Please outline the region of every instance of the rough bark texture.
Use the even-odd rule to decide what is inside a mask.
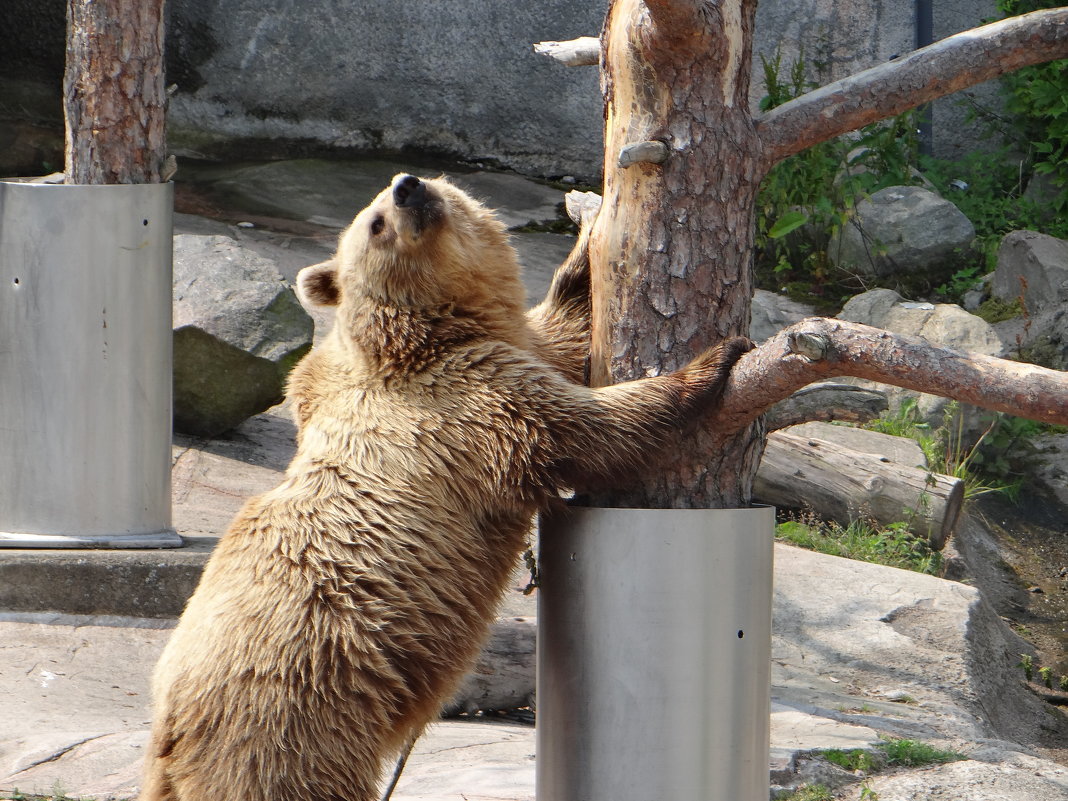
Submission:
[[[605,101],[606,141],[604,201],[590,240],[593,303],[591,379],[598,386],[679,368],[706,346],[726,336],[747,333],[752,287],[753,206],[758,186],[767,169],[795,151],[1026,64],[1068,56],[1068,9],[1047,10],[975,30],[804,96],[754,120],[747,104],[755,0],[612,0],[602,38],[602,85]],[[744,358],[724,408],[700,431],[668,445],[674,461],[638,488],[592,500],[607,506],[726,507],[747,505],[763,442],[760,412],[811,381],[837,375],[860,375],[1042,420],[1068,420],[1068,383],[1061,379],[1015,374],[1009,363],[953,356],[951,369],[929,356],[944,351],[887,340],[823,320],[833,354],[810,360],[786,348],[779,337]],[[620,165],[620,153],[647,142],[663,142],[667,159]],[[995,374],[1009,379],[993,388],[982,383]],[[1045,387],[1031,395],[1031,379]]]
[[[1068,8],[1057,8],[1011,18],[958,34],[902,57],[817,89],[767,112],[758,119],[757,125],[768,166],[810,146],[876,121],[898,114],[924,103],[1028,65],[1068,57]]]
[[[752,281],[753,204],[759,179],[760,143],[756,137],[747,101],[755,1],[721,3],[613,0],[603,34],[606,141],[604,201],[591,237],[593,308],[591,378],[597,386],[674,370],[720,338],[748,333]],[[746,505],[762,438],[748,430],[725,435],[714,425],[672,444],[673,463],[633,491],[596,502],[617,506],[680,507],[726,507]],[[670,151],[663,164],[639,163],[619,168],[618,155],[626,145],[653,140],[663,141]]]
[[[163,63],[163,0],[68,0],[67,61],[64,82],[66,133],[66,183],[75,184],[157,183],[165,157],[165,97]]]

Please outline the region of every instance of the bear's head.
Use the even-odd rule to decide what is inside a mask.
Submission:
[[[528,337],[524,314],[525,294],[516,255],[503,225],[491,211],[444,178],[424,179],[401,173],[354,220],[340,236],[337,252],[330,260],[302,269],[297,278],[298,294],[306,305],[337,306],[339,314],[353,319],[361,308],[372,306],[469,317],[484,325],[493,335],[525,347]]]

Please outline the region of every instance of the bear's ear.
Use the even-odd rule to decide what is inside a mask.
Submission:
[[[331,259],[302,269],[297,276],[297,294],[302,303],[307,306],[337,306],[340,300],[340,290],[337,280],[337,267],[335,259]]]

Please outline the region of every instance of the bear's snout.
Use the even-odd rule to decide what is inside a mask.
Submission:
[[[393,195],[395,206],[403,208],[422,208],[426,203],[427,198],[426,185],[417,177],[410,175],[404,175],[395,182],[393,189]]]

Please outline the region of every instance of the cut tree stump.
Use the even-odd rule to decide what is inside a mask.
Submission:
[[[933,550],[941,550],[957,524],[964,499],[964,483],[959,479],[891,461],[889,457],[864,453],[827,441],[781,431],[769,434],[766,448],[754,481],[753,494],[756,499],[780,507],[812,509],[818,515],[845,525],[856,519],[869,518],[881,525],[907,521],[909,531],[928,540]]]

